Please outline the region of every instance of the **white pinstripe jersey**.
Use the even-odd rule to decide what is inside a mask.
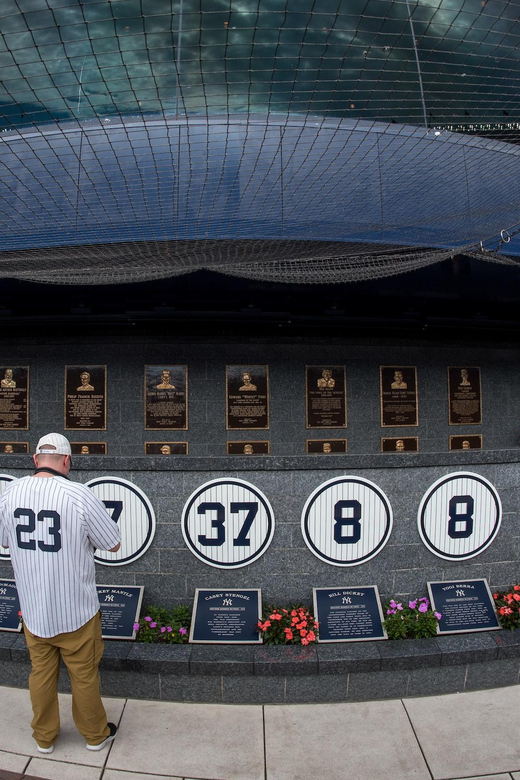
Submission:
[[[80,628],[99,611],[99,603],[95,582],[94,552],[96,548],[106,550],[115,547],[121,539],[118,525],[109,516],[103,503],[84,485],[71,482],[62,477],[40,477],[28,476],[11,483],[0,496],[0,544],[9,547],[24,622],[30,631],[40,637],[50,637]]]

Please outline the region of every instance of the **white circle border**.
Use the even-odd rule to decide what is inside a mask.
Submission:
[[[301,531],[305,543],[314,556],[328,564],[344,568],[357,566],[365,563],[378,555],[383,549],[389,541],[393,527],[393,511],[388,497],[380,487],[368,479],[354,475],[344,475],[327,480],[319,485],[310,495],[306,501],[302,511],[301,520]],[[334,561],[328,558],[315,547],[307,537],[306,529],[307,513],[314,500],[322,491],[331,485],[347,481],[354,481],[364,485],[372,489],[381,500],[386,509],[388,518],[386,530],[383,536],[375,549],[361,559],[351,562],[346,562]]]
[[[273,510],[269,501],[263,492],[253,484],[244,480],[234,477],[223,477],[213,479],[201,485],[193,491],[186,501],[183,508],[181,518],[181,529],[185,543],[190,552],[194,554],[200,561],[215,568],[223,570],[235,569],[250,565],[261,557],[268,549],[273,539],[275,528],[275,519]],[[233,484],[238,485],[250,490],[261,500],[267,512],[270,529],[261,547],[250,557],[243,562],[224,564],[213,561],[203,556],[195,547],[185,528],[186,518],[191,509],[191,507],[196,498],[209,487],[224,484]]]
[[[148,514],[149,522],[149,529],[147,538],[141,547],[135,552],[131,558],[127,558],[120,560],[101,559],[94,554],[94,558],[95,562],[101,565],[112,567],[129,565],[137,560],[145,554],[151,545],[154,539],[156,531],[156,519],[152,504],[146,494],[136,485],[128,480],[118,476],[108,475],[99,477],[96,477],[84,483],[86,487],[91,488],[97,484],[110,480],[127,488],[136,494],[141,500],[145,507]]]
[[[500,497],[494,485],[482,475],[471,472],[464,471],[462,472],[452,472],[441,477],[431,484],[422,497],[419,507],[417,517],[417,524],[419,533],[422,541],[429,551],[438,557],[444,560],[455,561],[464,561],[479,555],[492,544],[500,529],[502,518],[502,506]],[[486,485],[495,501],[497,509],[497,518],[493,532],[488,538],[485,543],[476,550],[468,554],[461,556],[456,556],[444,554],[436,548],[426,536],[422,528],[422,515],[425,506],[433,494],[444,482],[459,478],[471,478]]]

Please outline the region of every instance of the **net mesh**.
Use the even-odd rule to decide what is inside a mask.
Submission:
[[[315,283],[369,279],[410,271],[462,253],[497,263],[516,264],[519,255],[520,177],[520,4],[509,0],[246,0],[1,0],[0,21],[0,276],[48,282],[94,284],[171,277],[203,268],[254,279]]]

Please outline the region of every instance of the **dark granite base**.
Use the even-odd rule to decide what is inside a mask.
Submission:
[[[444,694],[518,684],[520,680],[520,632],[496,631],[439,637],[434,639],[315,645],[307,648],[295,646],[247,646],[153,645],[107,640],[101,667],[102,694],[108,696],[186,702],[271,704],[280,703],[316,703],[371,700]],[[26,687],[30,668],[24,637],[0,634],[0,685]],[[60,691],[70,691],[66,670],[61,670]]]

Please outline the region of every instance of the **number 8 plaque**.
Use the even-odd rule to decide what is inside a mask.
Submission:
[[[431,485],[422,498],[418,513],[418,530],[424,543],[432,553],[446,560],[464,560],[480,554],[491,544],[498,532],[501,522],[502,511],[500,498],[494,486],[482,476],[468,472],[458,472],[444,476]]]
[[[391,507],[388,499],[381,489],[369,480],[353,476],[344,476],[326,481],[316,488],[307,500],[302,513],[302,533],[305,541],[311,552],[323,561],[336,566],[354,566],[364,563],[378,554],[386,544],[390,536],[393,520]]]
[[[249,564],[258,559],[266,550],[270,544],[274,533],[274,515],[269,501],[256,487],[249,483],[238,479],[228,478],[213,480],[202,485],[190,496],[184,508],[182,518],[182,532],[187,545],[197,558],[209,565],[220,568],[238,568]]]

